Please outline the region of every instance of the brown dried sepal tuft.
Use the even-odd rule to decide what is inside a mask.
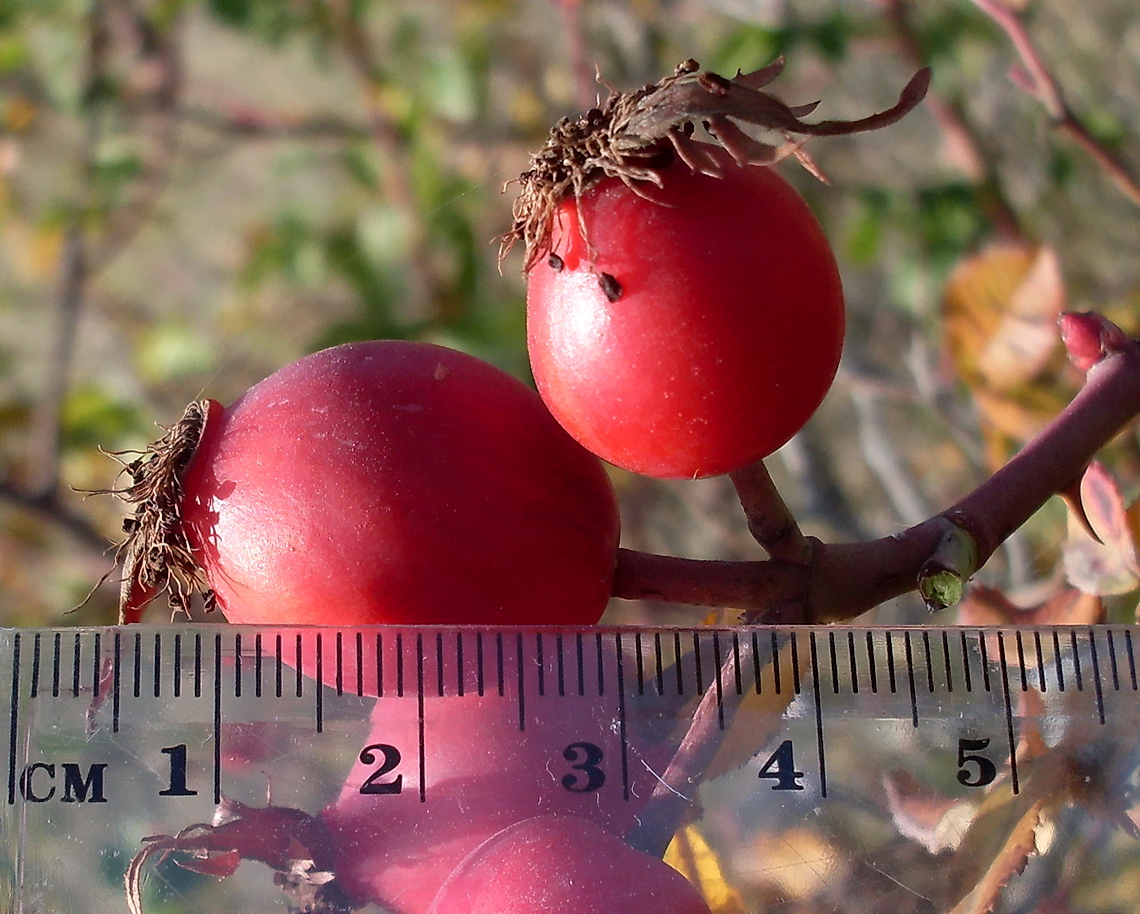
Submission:
[[[500,261],[519,240],[526,245],[525,271],[550,253],[553,225],[558,204],[571,196],[578,198],[604,177],[618,177],[639,194],[641,184],[662,185],[662,170],[677,157],[695,172],[719,176],[720,168],[694,136],[698,124],[741,165],[768,165],[794,155],[812,174],[824,179],[802,147],[806,137],[839,135],[874,130],[892,124],[916,107],[926,94],[931,72],[925,68],[915,73],[892,108],[856,120],[807,123],[802,120],[818,103],[790,107],[762,89],[779,75],[785,64],[781,58],[764,68],[729,79],[701,69],[696,60],[684,60],[670,77],[630,93],[611,93],[604,103],[575,119],[565,117],[555,125],[542,148],[533,156],[529,167],[517,180],[521,189],[515,203],[513,228],[500,239]],[[741,123],[771,131],[784,138],[780,146],[762,142],[741,129]]]
[[[143,848],[131,859],[124,877],[127,905],[131,914],[144,914],[142,902],[142,873],[149,862],[157,863],[170,856],[184,869],[221,878],[232,875],[243,860],[256,860],[274,869],[274,881],[288,895],[296,910],[308,914],[349,914],[356,909],[339,887],[333,872],[325,865],[330,855],[328,838],[321,821],[302,810],[271,805],[259,808],[224,798],[217,807],[212,822],[190,825],[174,835],[162,835],[145,838]]]
[[[117,547],[116,562],[121,569],[120,624],[138,622],[147,603],[166,591],[172,610],[185,609],[192,594],[203,593],[208,609],[213,605],[212,595],[181,524],[182,476],[202,437],[212,401],[198,400],[188,405],[179,421],[165,430],[165,434],[143,451],[112,452],[112,456],[122,464],[121,474],[130,477],[130,485],[99,491],[93,494],[113,494],[133,507],[133,513],[122,522],[125,538]]]

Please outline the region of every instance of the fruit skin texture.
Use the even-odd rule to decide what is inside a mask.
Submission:
[[[640,186],[647,199],[612,177],[559,206],[552,248],[562,267],[540,260],[528,276],[528,349],[538,390],[557,419],[585,447],[616,466],[658,478],[695,478],[730,472],[771,454],[797,432],[818,407],[835,376],[843,344],[844,308],[840,277],[830,246],[804,199],[770,167],[737,166],[722,148],[709,146],[707,152],[721,164],[721,177],[695,173],[676,160],[662,174],[663,187]],[[601,281],[604,272],[618,281],[621,293],[612,302]],[[579,232],[579,216],[588,234],[589,246]]]
[[[636,850],[586,820],[571,816],[550,815],[532,818],[507,827],[476,848],[446,879],[427,914],[563,914],[710,914],[710,910],[694,887],[679,873],[660,860]]]
[[[500,370],[467,354],[433,345],[399,340],[345,344],[304,357],[260,382],[220,414],[214,409],[183,479],[182,523],[220,608],[230,622],[270,624],[594,624],[602,614],[609,598],[619,531],[616,501],[603,465],[564,434],[532,390]]]

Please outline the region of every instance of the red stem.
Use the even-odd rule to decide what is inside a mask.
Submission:
[[[947,510],[899,534],[867,542],[847,544],[815,544],[813,561],[805,567],[781,562],[733,562],[701,561],[620,550],[614,596],[625,599],[655,599],[684,604],[740,607],[749,622],[817,623],[847,620],[916,588],[920,571],[937,548],[949,520],[970,533],[977,547],[979,568],[1011,533],[1027,521],[1051,496],[1071,486],[1100,449],[1110,442],[1140,411],[1140,344],[1130,340],[1126,346],[1110,351],[1088,372],[1086,384],[1070,404],[1032,441],[989,479]]]

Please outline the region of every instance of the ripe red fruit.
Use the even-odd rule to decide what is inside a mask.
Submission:
[[[443,884],[427,914],[532,914],[536,912],[574,912],[578,914],[623,914],[627,912],[652,912],[656,914],[709,914],[710,910],[692,884],[662,861],[634,849],[588,821],[572,816],[548,815],[525,820],[502,830],[470,853]]]
[[[164,499],[143,500],[137,507],[134,538],[127,546],[129,587],[123,615],[130,621],[164,583],[208,585],[228,621],[267,624],[593,624],[608,604],[619,533],[615,497],[602,465],[561,430],[533,391],[502,371],[467,354],[438,346],[397,340],[346,344],[307,356],[258,383],[228,408],[209,403],[204,428],[186,467],[165,482]],[[143,495],[156,488],[146,469],[186,463],[187,453],[152,453],[131,471]],[[147,563],[156,530],[168,534],[156,542],[176,561],[156,573]],[[160,510],[171,506],[181,518],[172,520]]]
[[[380,698],[375,705],[369,742],[390,744],[402,751],[402,762],[385,780],[402,774],[400,793],[383,795],[361,793],[360,784],[376,773],[376,760],[357,763],[346,778],[338,798],[320,813],[333,852],[333,868],[340,890],[359,903],[371,901],[398,914],[424,914],[443,881],[467,854],[501,829],[543,813],[586,819],[597,832],[620,836],[631,830],[676,747],[674,739],[641,733],[632,724],[626,733],[626,750],[638,763],[630,765],[628,791],[624,790],[621,775],[622,737],[613,727],[612,705],[597,695],[578,695],[572,690],[554,700],[539,697],[536,668],[527,671],[527,726],[519,730],[517,684],[508,681],[505,697],[493,689],[480,697],[471,682],[464,697],[425,698],[421,720],[415,701]],[[420,797],[420,774],[414,758],[421,725],[425,742],[424,801]],[[587,774],[607,774],[603,786],[586,790]],[[581,749],[587,742],[598,751],[592,758]],[[531,911],[565,910],[538,906]]]
[[[800,429],[822,401],[838,366],[844,329],[842,290],[833,254],[809,208],[792,188],[766,166],[792,155],[819,177],[796,137],[847,134],[877,129],[895,122],[921,102],[929,83],[929,70],[916,72],[893,107],[852,121],[803,121],[817,105],[789,106],[763,89],[782,71],[783,61],[727,79],[686,59],[670,76],[634,92],[616,93],[580,117],[559,120],[520,177],[512,230],[503,236],[502,253],[521,240],[527,247],[529,352],[539,391],[560,422],[586,447],[618,466],[657,477],[699,477],[731,472],[769,455]],[[772,145],[741,129],[744,124],[783,138],[783,146]],[[700,128],[719,145],[696,140]]]
[[[636,192],[615,177],[601,182],[580,198],[564,200],[557,211],[551,259],[532,266],[528,283],[528,348],[537,388],[553,414],[580,443],[609,462],[635,472],[658,477],[702,477],[729,472],[767,456],[791,438],[817,409],[833,380],[842,351],[845,308],[839,274],[829,244],[805,201],[771,168],[736,165],[725,151],[709,146],[706,154],[723,166],[720,178],[694,172],[678,160],[661,172],[662,187]]]

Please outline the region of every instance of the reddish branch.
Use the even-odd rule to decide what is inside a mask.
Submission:
[[[1093,314],[1065,314],[1062,319],[1062,334],[1078,366],[1089,366],[1084,387],[1054,421],[988,480],[947,510],[896,535],[861,543],[829,544],[813,540],[810,560],[804,564],[792,561],[720,562],[620,551],[613,595],[625,599],[656,599],[674,603],[739,607],[749,623],[824,623],[851,619],[890,599],[914,591],[937,570],[947,571],[964,583],[1016,529],[1025,523],[1050,497],[1069,488],[1096,454],[1140,413],[1140,343],[1127,339],[1116,326]],[[954,602],[924,593],[932,610]],[[967,554],[967,560],[954,562],[953,554]],[[938,567],[950,557],[948,569]]]
[[[1021,59],[1024,70],[1014,70],[1011,75],[1018,86],[1041,103],[1057,130],[1083,149],[1111,179],[1118,189],[1135,204],[1140,206],[1140,182],[1114,154],[1095,138],[1067,102],[1059,84],[1040,55],[1015,8],[997,0],[974,0],[975,5],[990,17],[1007,35]]]

